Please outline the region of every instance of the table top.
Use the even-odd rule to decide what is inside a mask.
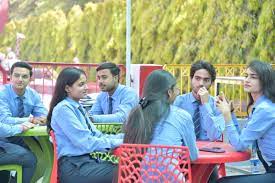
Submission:
[[[24,132],[17,135],[18,136],[48,136],[47,129],[47,127],[45,126],[35,126],[35,127],[28,130]]]
[[[243,152],[237,152],[230,144],[222,142],[217,142],[201,141],[197,141],[197,144],[198,148],[207,147],[211,148],[212,147],[219,147],[225,150],[225,152],[221,153],[215,153],[211,152],[199,151],[199,156],[197,160],[191,163],[194,164],[209,164],[213,163],[214,164],[230,162],[235,162],[244,161],[250,159],[250,152],[247,151]]]

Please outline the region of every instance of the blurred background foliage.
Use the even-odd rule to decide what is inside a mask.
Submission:
[[[132,63],[153,63],[157,64],[174,63],[190,63],[198,59],[205,59],[215,63],[245,63],[254,57],[273,63],[275,62],[275,31],[274,27],[275,13],[275,0],[149,0],[132,0]],[[96,0],[92,1],[84,0],[10,0],[10,21],[6,26],[4,32],[0,33],[0,51],[5,51],[6,47],[15,47],[16,31],[26,35],[20,46],[20,59],[36,61],[69,62],[76,56],[84,63],[97,63],[103,60],[108,60],[118,63],[125,63],[126,5],[126,0]]]

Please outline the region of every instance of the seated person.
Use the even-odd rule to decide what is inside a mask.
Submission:
[[[247,111],[251,111],[249,116],[247,125],[239,134],[233,122],[230,109],[231,103],[226,100],[224,96],[220,96],[217,105],[221,112],[222,111],[226,124],[226,131],[227,131],[229,140],[233,147],[238,151],[246,151],[254,142],[257,149],[257,153],[266,170],[266,174],[236,176],[224,177],[217,182],[236,182],[240,183],[253,182],[260,182],[269,183],[274,182],[275,178],[275,107],[275,73],[270,64],[259,61],[252,61],[248,66],[246,70],[246,77],[244,81],[244,91],[248,93],[250,99]]]
[[[49,128],[54,130],[56,138],[58,154],[58,173],[60,182],[69,183],[111,183],[113,178],[113,171],[116,166],[110,162],[90,157],[90,152],[105,152],[117,147],[123,142],[123,134],[113,135],[106,135],[97,130],[96,128],[89,118],[83,107],[80,105],[79,100],[85,97],[88,91],[86,74],[83,70],[72,67],[68,67],[61,71],[57,79],[53,96],[51,102],[48,116],[47,117]]]
[[[215,69],[213,65],[207,62],[203,61],[198,61],[193,63],[190,70],[191,85],[192,91],[188,93],[178,96],[173,104],[187,111],[192,117],[194,122],[196,138],[198,140],[207,140],[214,141],[220,139],[224,130],[224,124],[225,124],[223,116],[216,106],[214,97],[209,94],[209,89],[214,82],[216,78],[216,73]]]
[[[47,110],[43,104],[41,98],[37,92],[33,89],[28,86],[30,82],[32,75],[32,67],[28,63],[24,62],[15,62],[11,68],[11,84],[8,84],[1,86],[0,95],[0,122],[8,124],[19,124],[23,123],[27,121],[31,122],[35,124],[45,124],[46,120]]]
[[[46,120],[47,110],[43,104],[39,95],[36,91],[29,87],[28,88],[32,74],[32,67],[28,63],[24,62],[17,62],[12,65],[11,70],[11,84],[8,84],[1,86],[0,93],[0,123],[11,125],[15,125],[22,124],[26,122],[30,122],[34,124],[45,124]],[[10,143],[15,145],[16,144],[21,146],[26,149],[28,149],[28,147],[24,142],[22,137],[15,137],[11,136],[6,138],[5,140]]]
[[[113,63],[105,62],[98,66],[96,70],[97,72],[97,79],[101,92],[97,98],[95,103],[89,112],[92,122],[101,123],[111,122],[118,123],[124,123],[126,120],[131,109],[135,107],[138,103],[138,97],[136,93],[132,88],[119,84],[120,70],[118,66]]]
[[[25,148],[16,144],[10,143],[4,138],[7,137],[13,136],[27,130],[35,125],[31,123],[27,122],[26,122],[22,124],[9,124],[1,123],[0,121],[0,165],[13,164],[17,164],[22,166],[23,174],[23,183],[30,183],[36,167],[36,158],[34,154],[32,152]],[[1,171],[0,176],[0,180],[4,183],[9,181],[10,172],[8,171]]]
[[[139,103],[139,105],[132,110],[125,125],[125,130],[124,143],[145,144],[154,144],[169,145],[186,146],[189,148],[191,161],[197,159],[198,155],[198,150],[196,144],[196,139],[194,131],[194,127],[191,116],[185,111],[175,106],[171,105],[179,92],[178,88],[176,86],[176,80],[169,72],[162,70],[154,70],[147,78],[143,90],[143,97]]]

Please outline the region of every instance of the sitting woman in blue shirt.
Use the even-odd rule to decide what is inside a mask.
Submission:
[[[176,80],[169,72],[162,70],[154,70],[147,78],[143,90],[143,98],[137,107],[133,109],[128,118],[127,124],[125,126],[124,143],[147,144],[177,145],[179,146],[183,145],[189,147],[191,160],[195,160],[198,156],[198,152],[196,144],[196,138],[194,132],[194,126],[190,114],[183,110],[175,106],[171,105],[175,99],[179,92],[178,88],[176,86]]]
[[[248,107],[248,111],[251,111],[248,120],[247,126],[239,134],[233,123],[230,108],[231,102],[227,102],[224,96],[221,96],[220,100],[217,101],[217,105],[224,115],[229,140],[233,147],[238,151],[246,151],[254,142],[257,148],[257,153],[265,168],[267,173],[265,174],[242,176],[225,177],[218,182],[271,182],[275,180],[275,109],[275,75],[270,64],[258,61],[252,61],[248,66],[246,70],[246,77],[244,81],[244,91],[248,92],[250,101]]]
[[[81,69],[69,67],[62,70],[57,79],[55,88],[50,107],[49,113],[47,117],[48,123],[48,127],[54,131],[56,137],[58,154],[58,173],[60,182],[73,183],[103,183],[112,182],[113,174],[113,169],[117,166],[109,162],[98,159],[91,158],[89,154],[92,152],[104,152],[119,146],[123,140],[123,134],[113,135],[106,135],[97,130],[95,126],[90,121],[83,107],[79,104],[79,100],[87,95],[88,88],[87,85],[87,78],[85,72]]]

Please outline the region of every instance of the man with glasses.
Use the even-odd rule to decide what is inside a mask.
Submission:
[[[28,148],[21,137],[14,137],[13,135],[20,133],[25,130],[33,126],[33,124],[45,124],[46,120],[47,110],[43,104],[39,95],[36,91],[29,87],[28,88],[32,74],[32,67],[28,63],[24,62],[17,62],[12,65],[11,70],[11,83],[1,86],[0,93],[0,122],[1,126],[5,126],[6,132],[7,135],[1,135],[2,129],[0,134],[1,136],[0,141],[2,149],[3,156],[1,155],[0,163],[2,162],[6,162],[5,155],[11,153],[13,158],[13,164],[20,164],[24,158],[27,158],[26,162],[31,159],[32,163],[27,167],[26,171],[28,171],[27,176],[23,177],[24,181],[22,182],[28,182],[32,175],[35,169],[36,162],[36,158]],[[19,153],[23,152],[28,155],[23,156]],[[24,173],[24,167],[23,169],[23,175]]]

